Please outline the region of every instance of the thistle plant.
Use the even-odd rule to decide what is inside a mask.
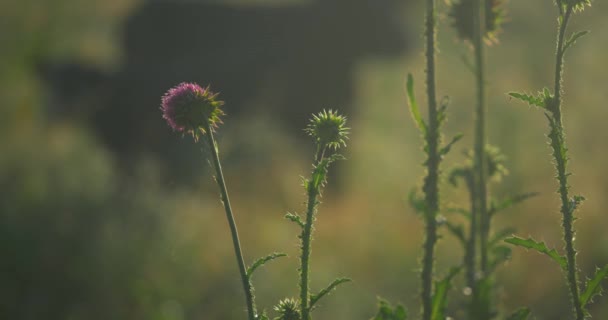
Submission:
[[[300,274],[300,289],[299,310],[295,309],[292,300],[286,302],[285,300],[276,307],[282,315],[281,320],[287,320],[294,316],[297,310],[301,315],[301,320],[311,320],[311,312],[319,300],[328,294],[339,285],[351,280],[347,278],[337,278],[324,289],[316,294],[310,294],[309,285],[311,245],[312,240],[313,226],[320,201],[321,193],[327,181],[327,176],[330,165],[335,161],[343,159],[342,155],[336,152],[340,148],[346,146],[349,130],[346,126],[346,118],[332,110],[325,110],[313,116],[308,126],[305,130],[313,139],[315,143],[315,153],[311,177],[302,182],[307,195],[306,212],[304,219],[295,213],[287,213],[286,218],[296,223],[302,229],[299,237],[301,241]]]
[[[460,39],[471,44],[474,58],[473,68],[476,92],[476,105],[474,111],[474,142],[473,151],[465,165],[454,169],[450,175],[450,182],[455,186],[459,177],[463,180],[469,194],[470,210],[462,209],[456,211],[465,213],[468,224],[468,235],[465,235],[464,226],[447,222],[446,226],[464,245],[464,255],[465,281],[468,288],[464,290],[472,297],[467,309],[469,319],[485,320],[494,318],[496,314],[492,297],[494,289],[492,274],[498,265],[510,257],[510,249],[497,243],[512,232],[512,228],[507,228],[497,232],[490,240],[491,218],[499,210],[524,200],[533,194],[518,195],[503,201],[499,204],[492,203],[488,205],[490,179],[500,180],[501,176],[507,173],[503,163],[504,158],[496,148],[487,145],[486,128],[486,102],[485,45],[499,42],[497,36],[505,16],[502,0],[457,0],[450,3],[450,17]]]
[[[508,243],[534,250],[547,255],[559,264],[565,275],[570,294],[573,311],[576,320],[582,320],[590,317],[586,308],[595,296],[601,293],[601,281],[608,276],[608,265],[601,269],[598,269],[594,277],[588,280],[583,291],[579,283],[579,271],[576,261],[576,251],[574,243],[575,233],[573,223],[576,218],[575,214],[585,197],[578,195],[571,196],[568,180],[569,173],[567,167],[569,159],[565,138],[565,132],[562,120],[562,104],[564,59],[566,51],[581,37],[585,35],[587,31],[577,32],[566,38],[568,24],[573,14],[582,11],[591,4],[589,0],[555,0],[558,12],[558,29],[553,93],[548,87],[536,95],[518,92],[510,92],[510,96],[542,109],[549,123],[549,139],[555,166],[559,197],[561,201],[561,209],[563,236],[565,247],[565,255],[561,255],[557,250],[548,248],[544,243],[533,240],[516,237],[512,237],[506,240]]]
[[[428,125],[421,115],[414,94],[414,83],[413,76],[409,73],[406,85],[411,114],[424,139],[424,148],[427,158],[424,164],[426,168],[426,175],[424,179],[422,189],[424,196],[418,199],[415,192],[410,194],[410,201],[414,208],[423,215],[425,226],[422,263],[420,296],[422,305],[421,316],[423,320],[440,319],[446,318],[444,314],[447,297],[445,293],[453,272],[444,279],[436,284],[435,293],[433,293],[434,263],[435,246],[438,239],[438,223],[437,219],[440,208],[439,184],[440,166],[443,156],[449,152],[453,144],[457,142],[463,135],[457,135],[446,145],[442,147],[440,128],[446,117],[446,112],[448,101],[447,97],[438,104],[436,90],[435,68],[436,30],[436,11],[435,0],[426,0],[425,33],[426,43],[425,53],[426,67],[426,92],[428,104]],[[445,283],[445,287],[441,285]]]
[[[495,289],[493,274],[499,265],[511,258],[511,249],[501,244],[503,239],[512,234],[515,230],[511,227],[506,227],[497,231],[490,237],[486,246],[488,261],[488,265],[486,271],[481,271],[480,264],[479,241],[480,225],[475,223],[480,211],[474,206],[477,199],[475,184],[475,176],[474,153],[466,153],[467,159],[464,165],[456,167],[450,172],[449,182],[456,187],[462,180],[468,192],[470,201],[470,210],[463,208],[449,208],[445,211],[458,213],[465,217],[465,221],[468,222],[468,235],[463,224],[456,224],[446,220],[445,225],[451,234],[457,238],[464,248],[464,255],[463,264],[465,271],[465,294],[471,297],[467,309],[468,319],[494,319],[497,315],[496,304],[493,298]],[[505,158],[496,147],[485,146],[484,161],[487,165],[485,174],[488,185],[492,182],[499,182],[508,172],[504,164]],[[496,214],[537,194],[535,193],[524,193],[498,200],[492,199],[486,211],[490,222]],[[525,307],[514,312],[508,319],[525,320],[529,315],[530,311]]]
[[[236,224],[231,206],[225,181],[219,157],[219,149],[214,137],[214,132],[222,122],[220,117],[224,114],[220,107],[225,103],[216,99],[218,94],[211,91],[209,87],[203,88],[193,83],[182,83],[167,92],[162,98],[161,108],[163,117],[174,131],[192,135],[194,141],[198,142],[201,137],[205,136],[207,145],[211,151],[211,161],[215,170],[215,179],[218,185],[230,231],[244,292],[249,320],[264,319],[264,315],[258,315],[254,299],[254,290],[250,280],[254,271],[268,262],[286,255],[282,253],[274,253],[257,260],[247,269],[242,252]]]

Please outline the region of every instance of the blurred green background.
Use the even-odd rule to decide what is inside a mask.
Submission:
[[[203,147],[172,132],[161,119],[160,98],[166,89],[182,81],[197,81],[221,92],[228,113],[219,132],[220,151],[247,261],[276,250],[291,255],[260,270],[254,279],[258,305],[269,310],[280,298],[297,295],[298,229],[282,217],[288,211],[303,211],[304,196],[299,177],[309,173],[312,147],[302,130],[309,114],[324,108],[337,108],[347,115],[352,132],[346,161],[336,165],[318,215],[312,259],[312,288],[316,291],[337,276],[350,276],[355,282],[342,286],[314,312],[317,319],[369,319],[374,313],[377,295],[406,304],[414,315],[418,310],[418,261],[422,239],[422,224],[405,200],[410,189],[420,184],[423,174],[421,140],[405,105],[404,78],[409,71],[423,84],[422,32],[423,3],[409,0],[225,1],[61,0],[3,0],[0,6],[0,319],[242,319],[245,314],[242,294],[225,218]],[[545,135],[547,128],[543,113],[506,98],[510,90],[536,90],[551,84],[555,30],[555,11],[551,1],[508,1],[508,20],[498,43],[488,48],[489,141],[504,151],[511,174],[491,189],[496,196],[536,190],[542,194],[500,215],[493,226],[516,226],[519,234],[546,241],[552,247],[562,248],[556,188]],[[607,211],[608,205],[607,92],[608,5],[596,0],[592,8],[574,17],[571,30],[589,29],[593,32],[568,53],[566,70],[565,123],[571,156],[572,190],[587,197],[576,226],[581,270],[589,276],[595,267],[608,263]],[[569,298],[559,268],[543,256],[515,248],[512,260],[498,271],[500,311],[528,305],[538,319],[568,319]],[[464,132],[465,138],[444,161],[444,171],[465,161],[462,152],[472,141],[473,78],[461,59],[471,53],[468,46],[457,41],[441,1],[439,76],[439,93],[451,97],[446,135]],[[437,266],[440,273],[461,260],[459,244],[447,233],[438,246]],[[443,183],[443,205],[467,206],[465,193]],[[456,283],[450,308],[454,319],[461,319],[462,283]],[[601,299],[590,308],[596,319],[608,319],[608,301]],[[418,86],[418,97],[423,98],[423,85]]]

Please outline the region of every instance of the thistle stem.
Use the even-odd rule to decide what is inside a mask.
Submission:
[[[557,43],[556,56],[555,79],[555,90],[552,108],[552,116],[556,126],[555,135],[555,141],[552,141],[553,152],[559,185],[559,192],[561,200],[562,225],[564,233],[564,238],[567,262],[567,278],[571,297],[574,308],[575,315],[577,320],[583,320],[585,317],[579,296],[579,287],[576,260],[576,251],[574,247],[573,211],[570,207],[570,203],[568,191],[568,176],[566,168],[567,162],[567,152],[562,121],[561,108],[562,100],[561,96],[562,90],[562,80],[565,48],[564,45],[564,40],[568,22],[573,10],[572,5],[568,5],[564,13],[560,12],[560,19]]]
[[[217,145],[213,136],[213,132],[208,124],[205,126],[207,141],[212,153],[212,160],[216,174],[216,179],[220,192],[226,215],[230,229],[236,258],[245,295],[248,314],[248,320],[256,320],[256,313],[252,286],[247,276],[245,264],[239,240],[237,228],[230,203],[226,186],[219,158]]]
[[[427,169],[427,176],[425,177],[423,189],[425,196],[426,209],[425,216],[425,238],[423,248],[423,268],[421,274],[421,280],[422,320],[430,320],[432,315],[432,289],[434,258],[434,251],[437,240],[437,227],[436,216],[439,209],[439,202],[438,181],[440,158],[438,153],[439,137],[439,121],[436,96],[435,63],[435,51],[436,23],[435,0],[427,0],[425,28],[426,48],[426,79],[427,95],[429,107],[428,112],[429,129],[426,137],[428,150]]]
[[[478,234],[477,209],[475,203],[477,198],[474,187],[473,175],[471,171],[466,177],[466,181],[469,192],[471,207],[471,216],[469,234],[465,250],[464,261],[466,282],[467,286],[474,292],[476,292],[476,281],[475,277],[476,271],[476,246]]]
[[[300,307],[302,316],[302,320],[310,320],[309,292],[308,286],[309,284],[308,274],[309,276],[309,261],[311,250],[311,246],[313,226],[317,205],[317,197],[319,193],[318,189],[309,184],[307,192],[308,194],[306,220],[304,227],[301,234],[302,247],[300,273]],[[318,163],[322,161],[323,156],[321,156]]]
[[[486,0],[477,0],[476,11],[474,17],[475,30],[474,35],[474,50],[475,54],[477,101],[475,115],[474,169],[475,184],[477,203],[477,212],[479,217],[480,237],[481,271],[485,277],[488,267],[488,240],[490,225],[490,219],[487,209],[487,185],[486,178],[487,166],[485,154],[486,137],[485,100],[485,74],[484,51],[483,35],[485,34],[485,12]]]

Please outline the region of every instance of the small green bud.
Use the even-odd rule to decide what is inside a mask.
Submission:
[[[305,130],[313,138],[320,149],[328,148],[332,148],[335,150],[343,146],[346,146],[346,141],[348,138],[349,130],[346,126],[346,117],[338,114],[337,111],[329,110],[330,111],[324,110],[318,114],[313,116],[308,126]]]
[[[280,315],[274,320],[300,320],[299,301],[291,298],[289,298],[280,301],[278,305],[273,308]]]

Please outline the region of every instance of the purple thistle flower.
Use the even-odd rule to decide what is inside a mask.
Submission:
[[[161,107],[163,117],[174,131],[192,134],[196,142],[201,134],[205,134],[207,130],[213,130],[221,123],[220,116],[224,114],[220,107],[225,103],[215,99],[217,95],[209,90],[209,87],[203,88],[197,84],[193,83],[182,83],[170,89],[163,95]]]

